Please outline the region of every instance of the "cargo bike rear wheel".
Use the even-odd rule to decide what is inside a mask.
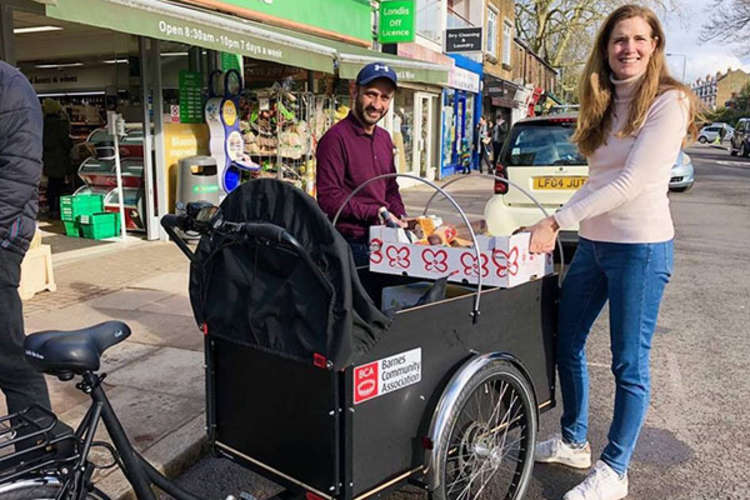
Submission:
[[[487,365],[473,375],[460,392],[443,433],[435,444],[440,458],[437,473],[440,479],[440,485],[431,495],[434,500],[504,499],[521,499],[528,485],[533,465],[533,451],[537,428],[537,415],[532,390],[525,376],[509,362],[499,360]]]

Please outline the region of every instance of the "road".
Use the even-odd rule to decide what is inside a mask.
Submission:
[[[652,350],[652,402],[630,469],[630,499],[750,499],[750,418],[745,414],[750,398],[750,300],[750,179],[750,159],[730,157],[727,151],[699,145],[689,150],[696,168],[696,185],[690,192],[670,194],[676,230],[674,274],[665,295]],[[614,385],[611,373],[606,310],[595,324],[587,346],[591,380],[590,439],[595,454],[604,447],[613,404]],[[260,499],[276,491],[274,484],[263,481],[226,461],[205,458],[179,479],[187,487],[206,498],[219,498],[242,491],[253,491]],[[557,466],[535,466],[527,499],[558,499],[584,476]],[[487,181],[487,189],[460,189],[460,183],[454,186],[457,200],[474,200],[464,207],[469,213],[480,214],[483,203],[475,201],[478,194],[486,198],[492,183]],[[556,432],[560,407],[541,416],[540,438]],[[422,499],[425,495],[407,487],[391,494],[391,500]],[[424,205],[425,191],[419,190],[404,196],[412,211]],[[300,453],[304,453],[304,443],[300,443]]]

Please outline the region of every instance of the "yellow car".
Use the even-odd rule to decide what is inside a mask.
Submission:
[[[533,195],[551,215],[560,208],[588,178],[588,166],[585,158],[570,140],[576,126],[576,114],[561,114],[523,119],[513,125],[504,143],[495,168],[495,175],[508,179]],[[521,190],[500,181],[495,181],[495,193],[485,206],[484,214],[490,233],[494,235],[508,235],[519,227],[532,225],[543,217],[542,211]],[[563,243],[577,243],[578,226],[562,227],[560,236]]]

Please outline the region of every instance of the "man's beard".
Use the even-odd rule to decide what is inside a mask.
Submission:
[[[385,113],[380,114],[377,119],[373,120],[366,112],[364,105],[361,100],[358,96],[355,102],[355,109],[357,116],[364,124],[372,126],[377,124],[385,115]]]

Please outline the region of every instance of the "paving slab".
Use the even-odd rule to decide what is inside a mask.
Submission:
[[[163,291],[155,290],[126,288],[123,290],[97,298],[88,302],[89,306],[96,309],[113,309],[136,310],[150,303],[169,297],[170,293]]]
[[[171,293],[180,294],[187,296],[189,287],[189,274],[186,268],[184,271],[163,273],[158,275],[141,280],[132,282],[129,286],[131,288],[138,288],[167,291]]]
[[[193,319],[193,312],[187,295],[171,294],[163,299],[148,303],[138,308],[138,310],[156,313],[162,313],[187,316]]]
[[[140,359],[111,372],[107,380],[116,385],[140,389],[144,391],[154,391],[182,397],[204,399],[204,371],[203,367],[204,359],[203,354],[199,352],[169,347],[163,347]]]

